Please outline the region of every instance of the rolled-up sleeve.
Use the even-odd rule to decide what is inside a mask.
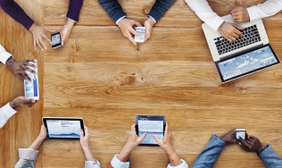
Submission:
[[[1,63],[6,64],[6,62],[12,55],[6,51],[4,47],[1,45],[0,46],[0,62],[3,62]]]
[[[84,168],[101,168],[101,165],[99,161],[97,160],[93,161],[85,161],[85,163],[84,166],[85,164]]]
[[[0,128],[2,128],[9,119],[9,118],[15,114],[16,112],[17,111],[13,109],[10,105],[10,103],[7,103],[6,105],[1,108],[0,109]]]
[[[187,163],[182,159],[181,160],[181,164],[176,166],[172,166],[169,164],[168,164],[167,168],[188,168],[189,167]]]
[[[19,151],[19,158],[20,158],[16,165],[15,164],[15,168],[34,168],[35,161],[37,160],[38,152],[39,151],[29,148],[20,148]]]

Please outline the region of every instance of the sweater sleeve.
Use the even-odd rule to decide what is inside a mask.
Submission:
[[[28,30],[29,30],[31,26],[34,22],[23,10],[14,0],[0,0],[0,5],[3,10],[10,16],[15,20],[21,24]]]
[[[109,16],[110,17],[116,22],[121,18],[126,16],[117,0],[99,0],[100,5],[102,6]]]
[[[268,168],[281,168],[282,166],[282,160],[272,148],[270,145],[267,145],[265,149],[260,153],[258,155],[260,159],[261,159],[266,166]]]
[[[67,17],[75,21],[78,21],[79,19],[79,15],[83,2],[83,0],[70,0],[69,3],[69,7],[67,15]]]
[[[155,4],[154,5],[150,11],[148,15],[152,17],[155,21],[156,22],[163,16],[166,11],[170,8],[174,1],[175,0],[156,0]]]

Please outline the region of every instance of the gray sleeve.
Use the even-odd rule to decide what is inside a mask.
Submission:
[[[85,161],[84,168],[101,168],[100,162],[97,160],[93,161]]]
[[[266,166],[268,168],[282,168],[282,160],[272,148],[270,145],[267,145],[265,149],[260,153],[258,155],[259,157],[263,162]]]
[[[20,148],[19,151],[19,158],[20,158],[18,162],[16,163],[15,168],[34,168],[35,161],[37,160],[38,152],[39,151],[29,148]]]

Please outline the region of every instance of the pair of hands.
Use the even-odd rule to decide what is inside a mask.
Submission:
[[[33,23],[29,30],[32,32],[34,40],[34,47],[36,51],[37,47],[37,46],[42,50],[47,48],[44,42],[45,39],[50,45],[52,45],[50,38],[51,37],[47,37],[46,34],[47,32],[51,33],[55,33],[55,30],[48,28],[49,27],[40,26],[35,23]],[[68,19],[65,24],[62,28],[60,33],[61,33],[62,44],[63,46],[65,41],[66,42],[67,41],[72,30],[73,26],[75,22]]]
[[[243,28],[233,23],[223,22],[219,28],[218,29],[219,33],[226,39],[230,42],[232,42],[239,38],[240,37],[244,37],[244,36],[241,31],[243,30]],[[240,6],[236,6],[230,9],[230,13],[232,16],[234,21],[241,23],[248,22],[250,21],[249,15],[246,9],[246,8]]]
[[[240,138],[238,141],[236,138],[236,132],[234,128],[233,130],[232,130],[222,137],[220,138],[228,144],[239,144],[245,151],[250,152],[254,152],[259,153],[263,151],[264,150],[264,146],[262,144],[259,139],[251,135],[252,136],[248,136],[248,134],[246,134],[246,140],[243,140],[240,136]]]
[[[121,30],[123,35],[127,38],[135,45],[136,45],[136,42],[134,40],[134,36],[139,36],[139,35],[135,30],[134,28],[137,27],[142,27],[142,25],[138,22],[137,21],[125,18],[118,22],[118,25]],[[144,23],[145,31],[145,41],[149,38],[150,38],[153,26],[155,23],[152,18],[148,18]]]

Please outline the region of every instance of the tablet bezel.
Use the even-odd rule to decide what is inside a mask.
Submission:
[[[166,116],[162,115],[136,115],[135,120],[135,125],[136,133],[139,137],[138,124],[138,120],[140,117],[145,118],[155,118],[162,119],[163,123],[163,137],[165,133],[166,123]],[[157,144],[148,144],[140,143],[139,146],[160,146],[156,143]]]
[[[76,121],[80,121],[80,125],[82,130],[83,130],[83,135],[85,135],[84,124],[83,118],[77,117],[43,117],[42,120],[47,132],[47,138],[50,139],[81,139],[79,138],[64,138],[66,137],[62,138],[54,137],[49,137],[49,131],[47,126],[47,122],[45,121],[50,120],[61,120]]]

